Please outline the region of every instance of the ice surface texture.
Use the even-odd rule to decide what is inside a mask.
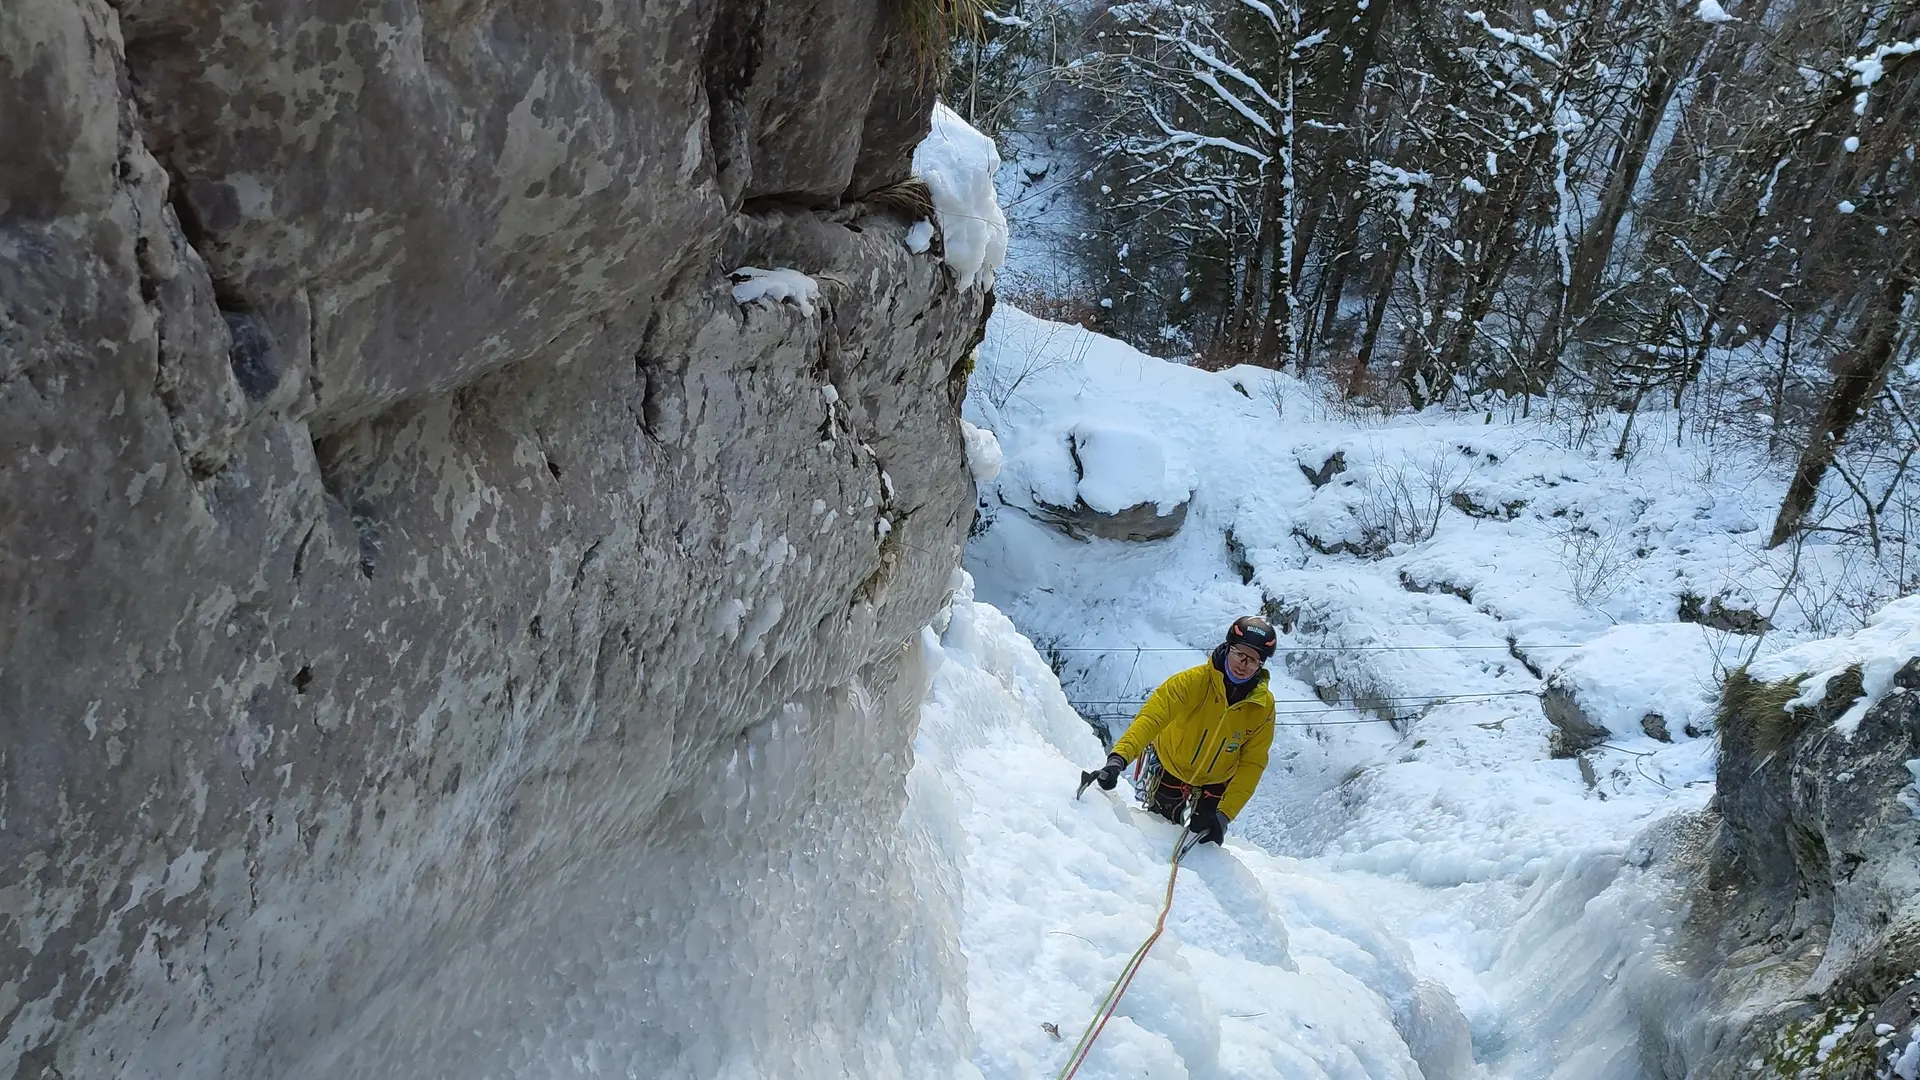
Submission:
[[[916,742],[915,815],[944,850],[966,853],[957,889],[967,961],[969,1014],[979,1044],[973,1061],[986,1080],[1027,1080],[1054,1075],[1130,954],[1153,927],[1175,829],[1097,787],[1078,803],[1072,797],[1077,770],[1102,759],[1103,750],[1063,694],[1046,662],[997,609],[972,601],[969,580],[961,585],[944,636],[933,646],[933,688]],[[1360,900],[1310,867],[1230,837],[1224,848],[1200,848],[1185,860],[1168,926],[1078,1075],[1091,1080],[1160,1076],[1239,1080],[1417,1080],[1468,1080],[1474,1076],[1466,1021],[1446,989],[1417,975],[1406,947]]]

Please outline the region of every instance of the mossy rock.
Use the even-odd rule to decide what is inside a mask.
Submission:
[[[1729,673],[1723,685],[1717,725],[1722,739],[1741,738],[1760,756],[1773,756],[1786,750],[1804,734],[1841,713],[1864,692],[1861,666],[1854,664],[1828,682],[1820,704],[1789,709],[1789,703],[1799,696],[1809,674],[1769,682],[1752,677],[1744,667]]]

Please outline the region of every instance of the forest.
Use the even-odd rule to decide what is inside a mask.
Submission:
[[[1920,441],[1920,334],[1915,334],[1920,212],[1915,163],[1920,111],[1920,3],[1910,0],[1837,6],[1812,0],[1635,0],[1494,8],[1437,0],[1149,0],[1112,4],[1006,0],[954,41],[945,94],[961,114],[999,140],[1015,248],[999,288],[1005,301],[1209,368],[1248,363],[1306,376],[1358,408],[1564,412],[1576,441],[1605,428],[1619,457],[1657,413],[1668,438],[1760,440],[1794,474],[1769,537],[1774,547],[1822,530],[1843,532],[1880,561],[1897,552],[1889,592],[1911,591],[1905,546],[1920,503],[1908,473]]]

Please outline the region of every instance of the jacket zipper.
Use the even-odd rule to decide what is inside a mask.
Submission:
[[[1211,760],[1207,771],[1211,773],[1217,764],[1218,758],[1225,748],[1227,740],[1223,737],[1220,744]],[[1237,704],[1229,706],[1228,712],[1239,706]]]
[[[1197,759],[1198,755],[1204,748],[1208,735],[1210,735],[1211,729],[1204,729],[1201,737],[1197,742],[1195,750],[1190,758],[1190,766],[1197,765]]]

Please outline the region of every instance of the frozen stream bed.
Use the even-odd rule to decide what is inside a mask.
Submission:
[[[960,908],[978,1067],[986,1077],[1052,1076],[1157,912],[1172,831],[1114,793],[1072,801],[1076,775],[1103,757],[1090,718],[1118,731],[1161,678],[1202,660],[1235,615],[1265,611],[1285,632],[1271,671],[1279,726],[1266,778],[1221,850],[1200,851],[1182,873],[1169,927],[1080,1077],[1382,1077],[1638,1080],[1637,1014],[1677,991],[1652,958],[1680,908],[1669,883],[1640,869],[1711,796],[1715,681],[1754,639],[1678,620],[1686,595],[1748,608],[1783,571],[1757,532],[1780,487],[1762,465],[1719,447],[1646,445],[1625,464],[1577,445],[1550,420],[1337,416],[1310,386],[1254,368],[1209,373],[1143,356],[1118,342],[1001,307],[982,347],[966,417],[998,442],[975,451],[984,513],[968,552],[969,581],[933,654],[939,663],[917,750],[952,792],[936,823],[965,854]],[[1172,538],[1144,543],[1068,537],[1025,511],[1039,502],[1109,509],[1186,497],[1187,519]],[[1552,756],[1542,693],[1551,689],[1604,733],[1576,759]],[[1782,643],[1810,631],[1790,601],[1775,612]]]

